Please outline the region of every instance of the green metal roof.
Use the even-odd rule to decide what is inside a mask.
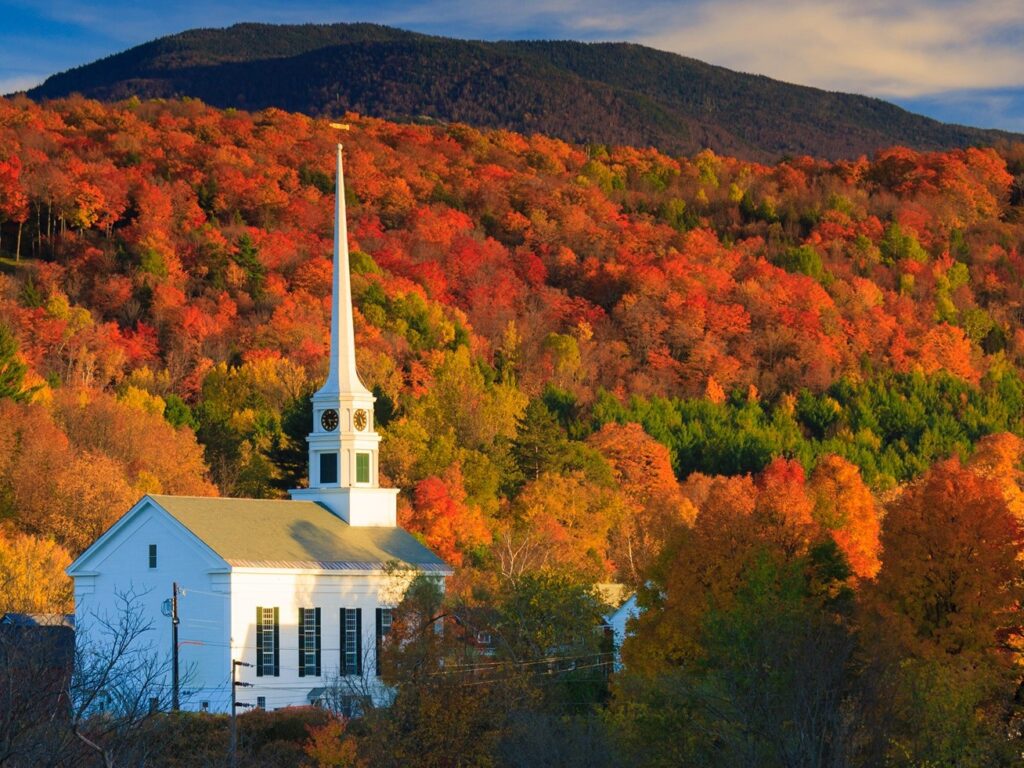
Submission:
[[[312,501],[290,500],[270,500],[150,495],[151,499],[231,565],[240,567],[303,568],[337,570],[375,570],[393,562],[426,571],[450,572],[450,568],[408,532],[398,527],[371,527],[351,526],[324,507]]]

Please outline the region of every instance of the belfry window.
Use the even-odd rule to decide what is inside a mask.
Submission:
[[[320,453],[320,466],[319,481],[321,485],[326,484],[334,484],[338,482],[338,453]]]
[[[370,483],[370,453],[358,452],[356,455],[356,483]]]

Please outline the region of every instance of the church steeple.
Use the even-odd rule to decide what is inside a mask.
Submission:
[[[313,500],[325,505],[352,525],[392,526],[396,524],[396,489],[379,488],[378,458],[380,437],[374,429],[373,414],[374,396],[359,379],[356,363],[344,189],[342,147],[337,146],[337,170],[334,239],[332,302],[329,372],[326,382],[313,396],[313,430],[307,438],[309,449],[309,488],[291,491],[293,499]]]
[[[344,182],[342,145],[338,144],[337,149],[336,191],[334,232],[332,304],[330,355],[328,379],[317,394],[357,394],[371,396],[359,378],[356,365],[354,328],[352,311],[351,288]]]

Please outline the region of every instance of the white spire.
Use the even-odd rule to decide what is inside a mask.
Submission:
[[[336,203],[335,208],[331,332],[329,372],[326,382],[317,394],[350,394],[371,395],[358,377],[355,354],[355,337],[352,310],[351,287],[342,156],[342,146],[339,142],[337,149]]]
[[[375,430],[374,397],[358,378],[356,365],[341,145],[337,146],[337,174],[330,356],[328,380],[312,397],[312,430],[307,438],[309,461],[309,487],[291,490],[292,499],[313,501],[326,506],[350,525],[396,527],[397,489],[379,487],[379,445],[381,437]]]

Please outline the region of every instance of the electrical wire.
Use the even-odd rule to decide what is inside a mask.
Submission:
[[[591,659],[598,660],[588,664],[573,663],[569,668],[532,671],[533,683],[545,685],[577,681],[552,679],[543,682],[542,678],[600,668],[609,669],[614,653],[605,651],[582,654],[556,655],[530,660],[502,660],[447,664],[431,673],[431,677],[448,677],[458,675],[469,678],[485,673],[503,673],[514,670]],[[321,687],[331,687],[332,680],[328,675],[310,676],[307,682],[268,682],[265,676],[240,689],[251,689],[255,692],[295,693]],[[196,692],[208,692],[211,705],[217,693],[222,695],[221,704],[229,702],[232,680],[229,674],[221,683],[188,688],[189,699],[201,698]],[[259,651],[259,646],[240,643],[185,639],[178,643],[230,649],[234,651]],[[468,679],[454,682],[458,687],[505,684],[519,678],[508,675],[483,679]],[[195,588],[181,587],[181,592],[187,597],[189,593],[230,599],[231,593],[212,592]],[[224,626],[219,621],[182,617],[182,624],[195,625],[198,630],[204,625],[217,627]],[[319,653],[344,653],[346,648],[322,645]],[[376,678],[365,679],[367,688],[387,687]],[[278,653],[299,653],[298,647],[278,647]],[[326,685],[312,685],[319,681]],[[160,687],[171,687],[161,683]]]

